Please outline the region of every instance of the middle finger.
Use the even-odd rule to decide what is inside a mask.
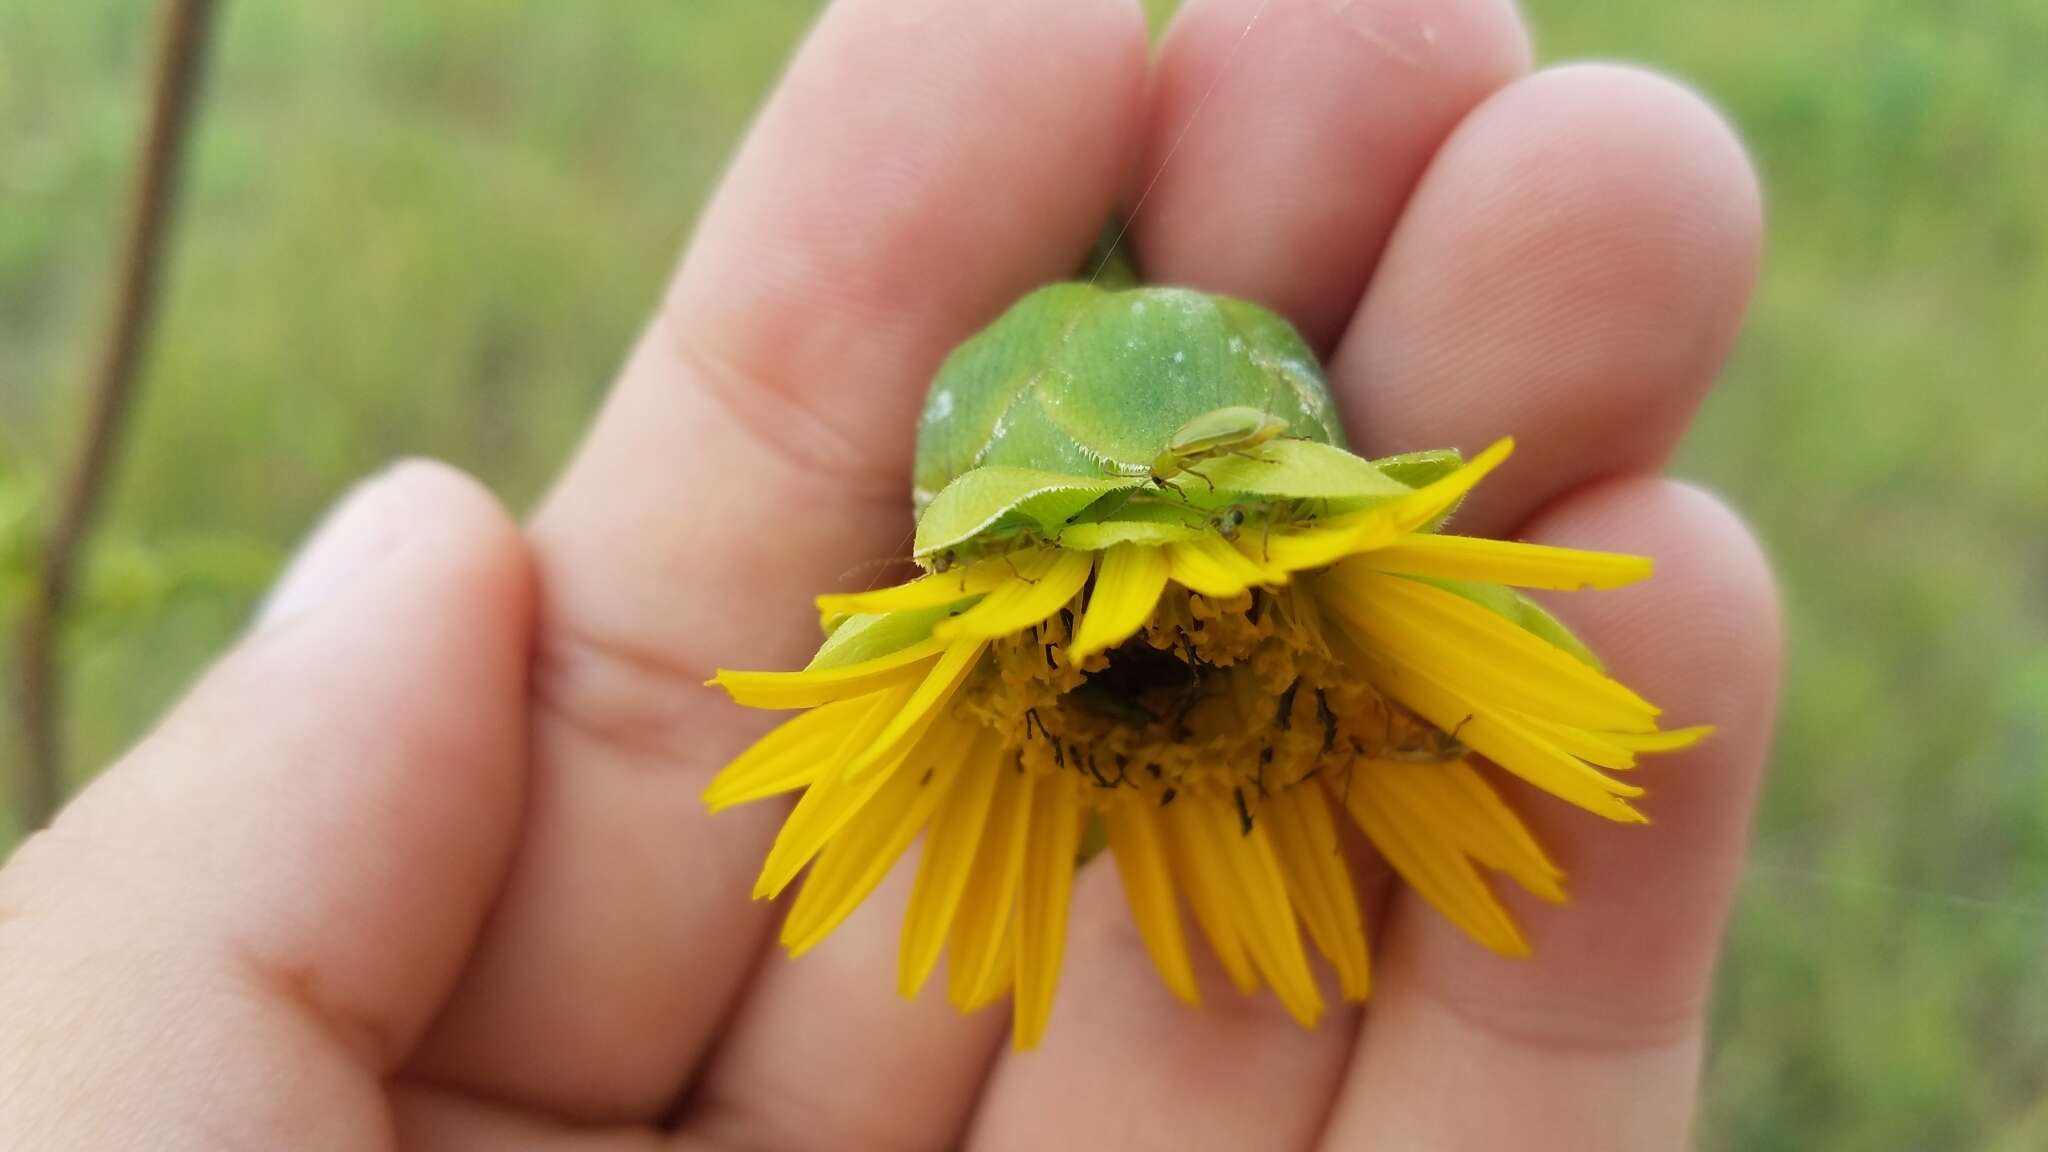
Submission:
[[[1153,166],[1172,156],[1132,221],[1147,278],[1247,297],[1283,312],[1326,350],[1355,306],[1416,177],[1462,115],[1522,70],[1529,50],[1511,6],[1486,0],[1415,4],[1399,0],[1365,0],[1349,5],[1253,0],[1215,0],[1189,8],[1173,27],[1159,64],[1145,154]],[[1269,996],[1243,1003],[1222,979],[1204,980],[1205,1007],[1191,1010],[1169,996],[1140,948],[1113,871],[1091,866],[1075,896],[1066,981],[1041,1050],[1000,1059],[977,1122],[976,1143],[989,1147],[1101,1146],[1115,1133],[1130,1147],[1301,1147],[1313,1140],[1350,1048],[1353,1012],[1339,1008],[1311,1032],[1301,1030]],[[1368,904],[1380,870],[1358,879]]]
[[[432,1082],[583,1122],[663,1116],[721,1027],[758,957],[771,910],[747,894],[773,833],[774,805],[709,817],[698,795],[714,771],[760,728],[699,684],[713,667],[799,664],[818,640],[810,599],[849,567],[901,547],[909,522],[905,483],[918,398],[945,353],[1023,292],[1074,267],[1107,211],[1136,127],[1143,37],[1133,8],[1108,0],[962,5],[945,0],[846,0],[826,12],[765,109],[701,224],[673,288],[571,466],[536,517],[530,534],[542,568],[543,620],[534,712],[534,780],[520,857],[462,982],[414,1069]]]

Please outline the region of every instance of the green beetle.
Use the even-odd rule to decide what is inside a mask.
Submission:
[[[1276,438],[1288,428],[1287,422],[1257,408],[1246,406],[1232,406],[1211,411],[1194,417],[1176,431],[1149,469],[1149,477],[1156,486],[1168,487],[1176,474],[1193,473],[1194,465],[1211,458],[1234,453],[1246,453]]]
[[[1309,347],[1283,318],[1248,302],[1175,287],[1116,288],[1061,282],[1030,294],[950,355],[932,382],[919,425],[914,477],[919,512],[949,483],[971,469],[994,465],[1091,478],[1172,478],[1191,464],[1250,449],[1280,436],[1342,447],[1344,441],[1320,366]]]

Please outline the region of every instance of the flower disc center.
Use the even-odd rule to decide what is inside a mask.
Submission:
[[[1169,650],[1157,649],[1141,638],[1132,640],[1107,653],[1108,667],[1085,674],[1084,681],[1065,696],[1063,703],[1103,718],[1142,728],[1183,717],[1200,699],[1204,689],[1204,674],[1218,672]]]
[[[1118,791],[1135,789],[1163,806],[1190,792],[1222,798],[1253,818],[1261,799],[1325,772],[1338,779],[1358,761],[1386,754],[1394,737],[1407,738],[1413,720],[1326,652],[1287,589],[1251,591],[1229,600],[1213,600],[1176,588],[1164,595],[1147,626],[1117,648],[1073,662],[1070,653],[1072,614],[1060,613],[1030,631],[996,642],[989,666],[962,689],[961,706],[1004,739],[1021,767],[1032,772],[1075,772],[1093,787],[1083,794],[1102,803]]]

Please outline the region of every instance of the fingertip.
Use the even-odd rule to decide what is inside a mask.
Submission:
[[[1405,201],[1435,150],[1472,107],[1528,68],[1529,42],[1515,8],[1502,0],[1211,0],[1186,5],[1174,18],[1160,53],[1136,196],[1144,197],[1132,219],[1142,263],[1149,277],[1252,299],[1287,316],[1319,350],[1332,347],[1356,306]]]
[[[1402,981],[1501,1039],[1538,1048],[1626,1052],[1642,1045],[1681,1042],[1698,1028],[1729,905],[1738,880],[1768,747],[1777,689],[1777,597],[1765,556],[1741,518],[1710,491],[1641,474],[1587,485],[1549,504],[1516,534],[1535,543],[1655,555],[1659,571],[1650,581],[1615,590],[1537,595],[1604,659],[1614,676],[1660,706],[1671,726],[1713,724],[1717,738],[1645,755],[1628,777],[1646,790],[1626,825],[1596,820],[1517,780],[1500,780],[1500,789],[1571,883],[1572,901],[1554,907],[1509,891],[1502,893],[1535,948],[1528,964],[1509,967],[1492,962],[1408,896],[1388,938],[1391,966]]]
[[[1671,374],[1692,384],[1691,402],[1704,392],[1746,308],[1760,265],[1763,214],[1761,187],[1749,155],[1729,121],[1694,88],[1666,74],[1624,64],[1582,63],[1554,67],[1532,75],[1502,94],[1513,118],[1518,152],[1501,159],[1509,173],[1527,178],[1505,192],[1554,211],[1577,214],[1588,236],[1594,235],[1604,214],[1612,241],[1597,249],[1609,276],[1624,277],[1656,296],[1665,311],[1664,329],[1676,354],[1691,356]]]
[[[1530,118],[1525,127],[1538,135],[1524,146],[1531,151],[1553,148],[1586,165],[1595,180],[1612,180],[1599,195],[1618,203],[1639,203],[1646,214],[1663,214],[1691,224],[1703,252],[1723,254],[1730,288],[1745,296],[1761,250],[1764,213],[1761,183],[1750,154],[1734,124],[1694,86],[1677,77],[1634,64],[1588,61],[1557,65],[1533,74],[1514,86],[1515,99],[1527,101],[1519,113]]]
[[[531,581],[530,563],[519,526],[493,492],[471,475],[443,462],[423,457],[399,459],[383,475],[403,518],[426,529],[418,538],[426,542],[433,561],[450,566],[450,577],[463,585],[479,581],[515,592]]]
[[[318,576],[319,594],[249,636],[207,673],[156,729],[89,787],[2,872],[6,902],[63,923],[73,948],[124,956],[136,937],[213,966],[216,990],[236,989],[268,1019],[285,1006],[340,1038],[363,1062],[388,1069],[409,1048],[456,975],[510,859],[523,797],[532,577],[516,527],[487,490],[444,464],[406,461],[357,492],[325,529],[384,541]],[[164,977],[133,957],[112,964],[139,990]]]
[[[1574,879],[1577,897],[1571,906],[1531,922],[1553,957],[1544,964],[1568,968],[1592,951],[1607,974],[1603,1026],[1625,1030],[1647,1021],[1681,1019],[1703,997],[1743,858],[1774,725],[1780,674],[1780,604],[1767,557],[1740,515],[1704,488],[1654,476],[1632,476],[1590,485],[1551,504],[1525,527],[1527,539],[1606,550],[1631,550],[1656,556],[1658,574],[1647,582],[1614,591],[1541,596],[1602,657],[1617,677],[1663,707],[1669,726],[1712,725],[1716,737],[1646,756],[1632,775],[1648,789],[1641,803],[1655,827],[1614,830],[1589,825],[1524,789],[1516,789],[1520,809]],[[1641,883],[1648,874],[1659,878],[1654,890]]]
[[[1688,714],[1672,716],[1678,724],[1710,723],[1737,740],[1768,732],[1778,688],[1782,655],[1783,610],[1776,579],[1763,545],[1744,517],[1710,489],[1665,477],[1637,475],[1591,484],[1545,507],[1523,530],[1528,539],[1577,542],[1594,550],[1639,552],[1654,557],[1658,568],[1650,580],[1585,601],[1550,595],[1547,602],[1566,614],[1599,609],[1597,649],[1624,679],[1667,708],[1683,705]],[[1673,651],[1684,651],[1684,660],[1671,659]]]
[[[1782,646],[1783,606],[1774,570],[1765,547],[1748,519],[1711,489],[1687,481],[1665,478],[1645,483],[1647,502],[1653,507],[1661,504],[1667,512],[1672,549],[1690,548],[1714,602],[1732,618],[1745,621],[1752,639],[1767,648],[1773,669]]]
[[[259,631],[274,630],[327,604],[403,552],[408,570],[420,563],[453,567],[424,586],[429,592],[444,579],[463,586],[465,604],[503,607],[522,598],[528,567],[518,528],[483,485],[451,466],[423,458],[404,458],[350,487],[308,536],[259,608],[255,624]]]
[[[1524,441],[1521,487],[1477,492],[1464,520],[1497,532],[1556,494],[1604,476],[1657,468],[1672,450],[1732,346],[1758,269],[1763,211],[1755,172],[1728,122],[1693,91],[1663,76],[1625,65],[1575,64],[1538,72],[1503,88],[1465,118],[1431,163],[1391,241],[1377,276],[1332,366],[1359,441],[1373,454],[1426,446],[1477,444],[1512,428]]]

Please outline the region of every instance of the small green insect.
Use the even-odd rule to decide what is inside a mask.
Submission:
[[[1196,464],[1227,455],[1246,454],[1281,435],[1288,427],[1288,421],[1251,406],[1230,406],[1203,413],[1187,421],[1170,437],[1165,447],[1150,465],[1149,476],[1154,485],[1171,488],[1173,477],[1186,473],[1208,480],[1193,469]]]
[[[1470,748],[1458,738],[1458,734],[1473,717],[1468,716],[1447,733],[1403,710],[1406,725],[1398,739],[1393,733],[1395,713],[1391,706],[1387,711],[1387,731],[1377,758],[1390,761],[1410,763],[1445,763],[1460,760],[1470,754]]]
[[[1016,573],[1015,563],[1010,560],[1010,553],[1045,544],[1044,538],[1035,530],[1025,527],[986,534],[954,546],[941,549],[931,555],[926,562],[931,573],[942,573],[988,558],[1002,559]]]
[[[1427,734],[1388,748],[1382,751],[1381,758],[1398,762],[1419,763],[1446,763],[1463,759],[1471,750],[1453,735],[1439,730],[1432,730]]]
[[[1283,528],[1301,521],[1305,501],[1271,500],[1228,505],[1217,509],[1208,516],[1207,525],[1225,540],[1236,542],[1249,525],[1256,524],[1258,528],[1260,555],[1262,560],[1270,560],[1270,547],[1273,530],[1277,527]]]
[[[1303,505],[1310,502],[1277,499],[1230,504],[1217,509],[1208,516],[1208,525],[1224,539],[1235,541],[1248,524],[1256,523],[1262,528],[1262,537],[1269,537],[1271,529],[1276,526],[1283,527],[1297,523],[1301,518]]]

